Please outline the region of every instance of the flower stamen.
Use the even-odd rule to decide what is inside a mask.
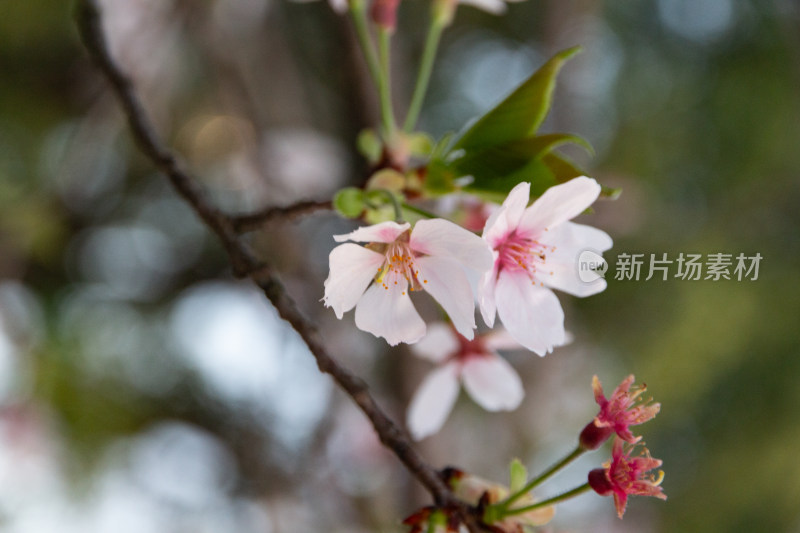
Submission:
[[[546,266],[547,254],[555,251],[555,247],[549,247],[531,238],[522,236],[514,232],[498,247],[500,267],[498,273],[503,270],[520,271],[525,272],[533,284],[537,284],[537,273]]]
[[[382,284],[388,291],[388,286],[384,281],[388,275],[394,285],[398,285],[401,276],[406,280],[409,286],[409,292],[417,291],[421,290],[422,286],[418,279],[419,270],[416,269],[414,264],[415,254],[410,250],[407,238],[403,240],[402,236],[387,247],[383,253],[385,258],[382,266],[375,277],[375,282]],[[401,293],[405,296],[405,290]]]

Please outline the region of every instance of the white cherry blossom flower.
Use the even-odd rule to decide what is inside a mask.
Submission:
[[[569,222],[592,204],[598,196],[601,188],[594,179],[581,176],[563,184],[551,187],[528,208],[530,183],[521,183],[512,190],[500,208],[488,219],[484,228],[483,237],[494,252],[494,267],[483,276],[479,286],[479,298],[481,313],[488,326],[493,326],[496,314],[513,338],[521,344],[539,355],[549,353],[554,347],[565,344],[564,315],[558,299],[550,289],[557,289],[579,297],[584,297],[603,291],[607,283],[601,278],[588,283],[578,277],[578,254],[586,248],[598,253],[608,250],[613,244],[611,239],[605,232],[589,226]]]
[[[511,365],[497,353],[496,349],[520,349],[519,344],[504,331],[497,331],[468,340],[462,337],[451,327],[441,323],[430,325],[427,335],[411,349],[415,354],[436,363],[438,367],[429,374],[417,390],[410,403],[407,414],[407,425],[413,437],[419,440],[437,432],[445,422],[457,398],[461,382],[474,401],[489,411],[513,410],[518,407],[524,396],[521,379]]]
[[[358,229],[348,234],[333,236],[337,242],[352,241],[369,243],[365,246],[349,242],[336,246],[329,256],[330,273],[325,283],[324,304],[333,309],[338,319],[355,307],[355,323],[358,328],[383,338],[391,345],[416,342],[426,334],[426,326],[410,299],[411,292],[426,291],[442,306],[459,332],[469,339],[473,339],[475,301],[465,268],[475,270],[479,276],[492,267],[492,253],[481,238],[451,222],[442,219],[420,220],[411,231],[410,223],[386,222]]]

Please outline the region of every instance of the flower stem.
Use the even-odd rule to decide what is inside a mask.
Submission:
[[[379,70],[378,87],[380,99],[382,121],[387,141],[394,137],[396,129],[396,124],[392,108],[390,82],[390,43],[391,33],[387,28],[379,27],[378,32],[379,64]]]
[[[587,450],[579,446],[568,455],[558,462],[553,465],[547,470],[529,482],[518,491],[511,495],[505,500],[499,503],[505,509],[509,508],[513,502],[539,485],[570,463]]]
[[[501,514],[501,519],[510,516],[521,514],[552,505],[556,504],[584,493],[592,489],[588,482],[569,491],[542,501],[523,507],[512,509],[504,509]]]
[[[389,201],[392,205],[394,211],[395,217],[395,221],[399,223],[403,223],[404,219],[402,215],[402,209],[401,205],[405,207],[405,204],[400,202],[397,197],[394,193],[387,189],[372,189],[376,192],[382,193]],[[371,207],[375,208],[378,206],[372,206]]]
[[[415,206],[409,204],[403,201],[402,207],[407,210],[426,218],[433,219],[438,218],[437,215],[428,211]]]
[[[418,74],[412,98],[403,127],[404,131],[408,133],[412,131],[416,124],[429,83],[433,66],[441,35],[445,26],[439,18],[433,17],[428,31]]]
[[[380,71],[375,49],[369,34],[366,10],[366,4],[364,0],[351,0],[349,3],[350,7],[350,11],[356,32],[357,38],[368,68],[371,78],[377,87],[380,87]]]

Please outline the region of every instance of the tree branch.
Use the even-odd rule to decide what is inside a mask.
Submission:
[[[327,351],[314,325],[305,318],[268,265],[257,258],[250,247],[239,237],[238,232],[277,215],[278,211],[269,210],[257,215],[231,218],[212,205],[205,192],[158,137],[137,96],[131,83],[111,56],[102,28],[99,9],[95,0],[77,0],[76,20],[82,40],[92,59],[106,78],[125,112],[133,136],[140,149],[168,178],[175,190],[187,201],[202,220],[219,238],[230,258],[234,273],[238,277],[249,277],[262,291],[279,313],[300,335],[315,358],[320,371],[330,375],[341,389],[347,393],[368,418],[382,443],[394,453],[405,467],[432,495],[437,505],[455,508],[463,522],[472,533],[484,531],[474,509],[457,499],[441,479],[435,469],[428,465],[413,446],[406,433],[383,412],[370,393],[365,382],[340,365]]]
[[[240,233],[256,230],[268,223],[275,220],[285,220],[309,214],[322,210],[328,210],[332,209],[332,201],[304,201],[283,207],[270,207],[250,214],[233,216],[229,218],[235,230]]]

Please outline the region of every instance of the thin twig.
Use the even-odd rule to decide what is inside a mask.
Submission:
[[[145,112],[131,83],[111,56],[102,29],[99,9],[95,0],[78,0],[76,17],[81,37],[94,62],[107,79],[125,112],[134,138],[140,149],[169,179],[174,188],[190,205],[202,220],[218,237],[229,255],[235,276],[249,278],[258,285],[283,319],[295,329],[307,345],[321,371],[330,375],[341,389],[348,394],[369,419],[381,442],[394,453],[405,467],[432,495],[437,505],[454,507],[471,533],[485,531],[477,518],[475,510],[456,498],[432,467],[426,463],[414,447],[406,433],[384,413],[371,395],[365,382],[337,362],[327,351],[314,325],[305,318],[268,265],[256,257],[252,250],[238,235],[235,220],[214,207],[195,179],[185,170],[171,151],[162,144]]]
[[[235,230],[240,233],[256,230],[273,221],[282,220],[288,220],[322,210],[328,210],[332,209],[332,201],[303,201],[284,207],[270,207],[250,214],[233,216],[230,219]]]

